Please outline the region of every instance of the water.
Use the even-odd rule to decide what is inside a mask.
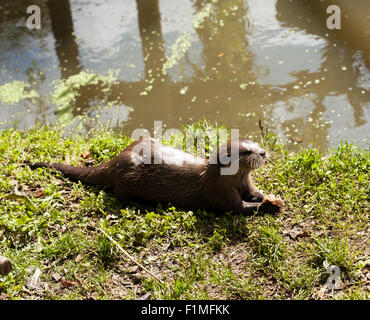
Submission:
[[[275,0],[234,0],[200,1],[161,0],[157,1],[131,0],[85,0],[33,1],[42,8],[41,30],[28,30],[25,23],[28,1],[0,1],[0,85],[23,80],[39,97],[20,100],[12,104],[0,100],[0,128],[13,127],[28,128],[35,123],[75,118],[81,115],[118,126],[128,134],[136,128],[143,127],[151,130],[155,119],[163,121],[165,128],[180,128],[185,124],[204,119],[238,129],[244,134],[259,136],[258,120],[262,119],[266,127],[291,146],[315,146],[325,150],[343,140],[349,140],[367,148],[370,134],[370,3],[365,0],[350,1],[336,0],[342,11],[342,29],[337,31],[326,28],[326,2]],[[62,80],[75,79],[80,72],[102,76],[115,75],[117,81],[103,80],[90,82],[74,89],[75,98],[64,102],[54,98]]]

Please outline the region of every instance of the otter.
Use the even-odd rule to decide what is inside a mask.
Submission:
[[[116,196],[123,202],[172,204],[185,209],[202,209],[215,212],[230,212],[248,214],[255,212],[276,213],[280,211],[282,206],[280,203],[276,204],[264,195],[252,182],[251,172],[265,163],[266,153],[258,144],[247,139],[241,138],[231,140],[211,154],[210,159],[202,158],[162,144],[154,139],[142,137],[131,144],[117,156],[109,161],[96,166],[88,167],[78,167],[57,163],[49,163],[41,162],[27,165],[32,169],[47,167],[58,170],[66,177],[74,181],[80,181],[85,184],[111,187]],[[238,151],[237,157],[238,169],[236,173],[231,175],[221,175],[221,169],[228,166],[221,162],[222,157],[229,157],[233,148]],[[163,160],[159,164],[155,162],[159,157]]]

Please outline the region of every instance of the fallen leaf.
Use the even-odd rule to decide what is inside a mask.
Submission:
[[[150,292],[147,293],[137,299],[138,300],[148,300],[150,298],[151,294]]]
[[[44,198],[45,196],[45,194],[43,190],[41,189],[36,190],[33,194],[34,198]]]
[[[289,236],[293,239],[301,238],[310,237],[310,233],[308,231],[302,230],[297,230],[293,229],[288,232]]]
[[[61,277],[58,273],[53,273],[52,276],[53,279],[58,282],[60,281]]]
[[[65,287],[74,287],[82,285],[80,281],[76,279],[77,280],[65,280],[61,281],[62,285]]]
[[[129,267],[127,270],[128,273],[136,273],[138,270],[139,269],[138,266],[131,266],[133,267]]]
[[[41,272],[39,268],[37,268],[34,273],[28,280],[26,285],[27,287],[28,288],[32,290],[36,289],[40,289],[40,280]]]
[[[81,156],[83,159],[88,159],[91,155],[89,150],[87,150],[85,151],[81,154]]]
[[[223,57],[224,55],[224,53],[220,53],[219,55],[218,53],[218,57]]]

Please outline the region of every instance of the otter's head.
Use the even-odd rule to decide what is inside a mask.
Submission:
[[[266,155],[266,151],[263,149],[256,143],[246,139],[239,139],[239,164],[240,168],[250,171],[255,169],[261,166],[265,161]]]
[[[227,172],[229,172],[224,175],[230,175],[248,173],[253,170],[259,167],[264,163],[266,156],[266,151],[263,149],[256,143],[247,139],[239,138],[230,141],[226,144],[222,146],[211,156],[210,161],[211,164],[216,164]]]

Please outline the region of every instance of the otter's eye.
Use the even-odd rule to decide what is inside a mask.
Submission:
[[[248,155],[252,154],[252,151],[248,151],[250,150],[242,152],[243,155]]]

